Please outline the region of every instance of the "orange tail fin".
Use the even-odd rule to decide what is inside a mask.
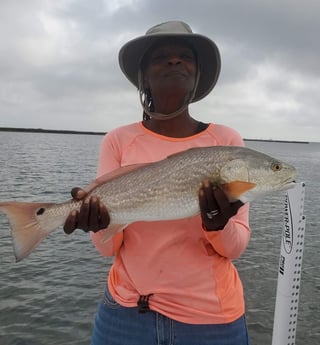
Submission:
[[[0,203],[0,210],[6,214],[10,222],[12,232],[14,252],[15,256],[17,262],[28,256],[32,251],[53,229],[51,228],[45,229],[39,222],[38,216],[48,207],[52,205],[48,203],[33,203],[11,202]]]

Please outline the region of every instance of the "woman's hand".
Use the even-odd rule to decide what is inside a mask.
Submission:
[[[208,231],[213,231],[222,230],[225,226],[230,218],[236,214],[238,210],[243,204],[240,200],[233,203],[230,203],[223,191],[219,187],[214,187],[210,181],[204,180],[199,191],[199,200],[200,212],[204,229]]]
[[[64,226],[64,230],[66,234],[71,234],[76,228],[81,229],[86,232],[91,231],[96,232],[107,227],[110,222],[110,217],[108,211],[106,207],[100,200],[98,196],[92,195],[89,199],[85,199],[88,193],[84,190],[76,187],[72,189],[71,194],[74,200],[85,200],[81,206],[80,211],[75,210],[71,211],[65,222]]]

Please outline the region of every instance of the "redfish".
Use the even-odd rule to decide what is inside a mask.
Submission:
[[[93,181],[87,188],[87,198],[96,194],[107,207],[110,215],[110,224],[105,232],[104,240],[107,240],[130,224],[137,221],[153,221],[170,220],[186,218],[199,214],[198,192],[203,180],[209,180],[224,191],[230,201],[240,200],[245,203],[275,191],[286,190],[293,187],[296,174],[296,169],[292,166],[262,153],[244,147],[223,146],[195,148],[172,155],[163,160],[153,163],[128,166],[103,176]],[[72,210],[79,210],[83,201],[68,200],[62,203],[42,203],[0,202],[0,208],[7,216],[11,225],[15,258],[19,261],[28,256],[37,245],[54,230],[63,225],[67,217]]]

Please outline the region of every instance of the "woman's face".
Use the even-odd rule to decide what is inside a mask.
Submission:
[[[163,43],[157,45],[148,53],[144,68],[143,67],[144,84],[144,88],[149,88],[153,96],[156,95],[166,94],[174,92],[178,92],[186,94],[191,92],[195,85],[197,66],[196,57],[192,49],[182,42],[175,42],[173,41],[168,43],[161,42]]]

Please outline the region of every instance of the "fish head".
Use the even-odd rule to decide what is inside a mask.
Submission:
[[[273,192],[283,191],[294,187],[294,179],[297,173],[295,167],[282,161],[262,153],[244,147],[238,154],[231,158],[226,164],[221,167],[220,172],[221,187],[224,190],[230,201],[239,200],[245,203],[255,200]]]

